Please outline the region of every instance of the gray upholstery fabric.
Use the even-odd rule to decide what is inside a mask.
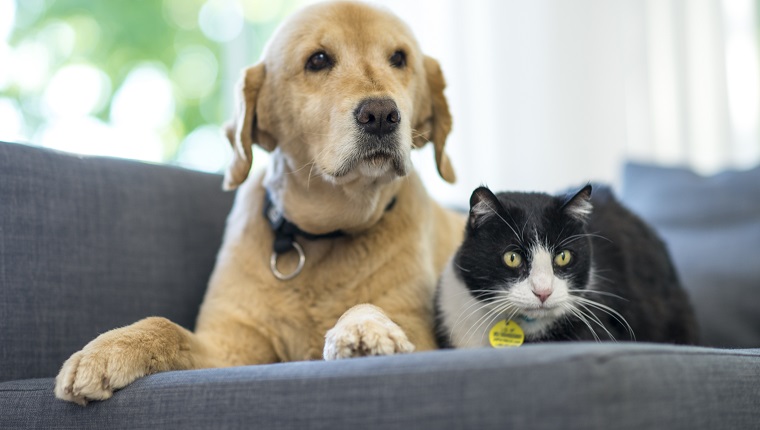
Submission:
[[[93,402],[85,408],[53,398],[53,378],[64,359],[103,331],[158,314],[191,329],[221,240],[223,224],[234,196],[220,192],[221,176],[113,159],[78,157],[36,148],[0,143],[0,382],[0,416],[0,428],[124,428],[201,429],[205,428],[444,429],[716,429],[760,428],[760,350],[726,350],[659,345],[562,343],[524,346],[516,349],[439,351],[401,356],[325,362],[304,362],[156,374],[136,381],[104,402]]]
[[[0,333],[0,380],[54,376],[66,358],[100,333],[151,315],[164,316],[188,328],[192,328],[222,236],[224,222],[234,194],[221,192],[221,177],[186,170],[106,158],[81,157],[20,145],[0,143]]]
[[[392,357],[356,359],[333,362],[308,362],[157,374],[137,381],[104,402],[91,403],[84,408],[57,400],[52,395],[53,380],[47,379],[0,383],[0,428],[125,428],[199,429],[210,428],[319,429],[643,429],[751,429],[760,426],[760,386],[756,381],[760,370],[760,350],[737,351],[640,344],[604,344],[564,343],[527,346],[504,350],[485,349],[431,352]]]
[[[627,164],[624,173],[623,201],[632,209],[653,225],[667,243],[684,285],[689,292],[696,309],[704,345],[721,347],[748,348],[760,348],[760,167],[746,171],[729,171],[709,177],[702,177],[686,169],[668,168],[639,164]]]

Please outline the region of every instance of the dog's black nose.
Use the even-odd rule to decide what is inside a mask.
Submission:
[[[355,112],[355,116],[357,123],[365,133],[378,136],[382,136],[393,132],[397,129],[401,119],[400,113],[395,102],[390,99],[384,99],[370,98],[362,101],[357,108]]]

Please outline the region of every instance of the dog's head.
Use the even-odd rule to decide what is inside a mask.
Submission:
[[[252,162],[251,146],[255,143],[270,151],[277,149],[286,155],[293,170],[304,169],[337,184],[361,177],[378,179],[405,176],[411,168],[409,150],[433,141],[439,174],[447,181],[454,182],[454,172],[444,150],[445,141],[451,127],[451,118],[443,91],[446,83],[436,60],[422,54],[409,28],[391,13],[357,2],[335,2],[314,5],[303,10],[282,25],[268,46],[262,62],[246,70],[240,84],[236,117],[227,128],[227,135],[233,147],[234,156],[225,178],[225,188],[234,189],[247,178]]]

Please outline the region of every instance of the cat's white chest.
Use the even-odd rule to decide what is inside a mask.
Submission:
[[[449,335],[449,343],[456,348],[467,348],[488,346],[488,332],[495,321],[489,321],[489,313],[490,307],[486,304],[475,299],[470,293],[463,281],[458,278],[454,271],[452,258],[446,266],[441,276],[440,282],[439,309],[443,323]]]

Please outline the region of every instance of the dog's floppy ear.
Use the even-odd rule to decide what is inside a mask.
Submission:
[[[429,130],[430,134],[418,137],[415,143],[418,147],[424,145],[425,141],[419,139],[432,141],[434,146],[436,163],[440,176],[449,183],[455,182],[456,178],[454,171],[448,156],[444,150],[445,143],[452,126],[452,120],[447,101],[444,95],[444,91],[446,84],[439,63],[433,58],[425,55],[423,61],[432,107],[432,115],[430,119]]]
[[[233,120],[224,127],[233,150],[233,158],[225,173],[223,188],[228,191],[236,188],[248,177],[252,164],[252,144],[258,142],[256,106],[260,91],[264,82],[266,71],[262,62],[245,70],[244,74],[237,87],[236,102],[236,109]]]

